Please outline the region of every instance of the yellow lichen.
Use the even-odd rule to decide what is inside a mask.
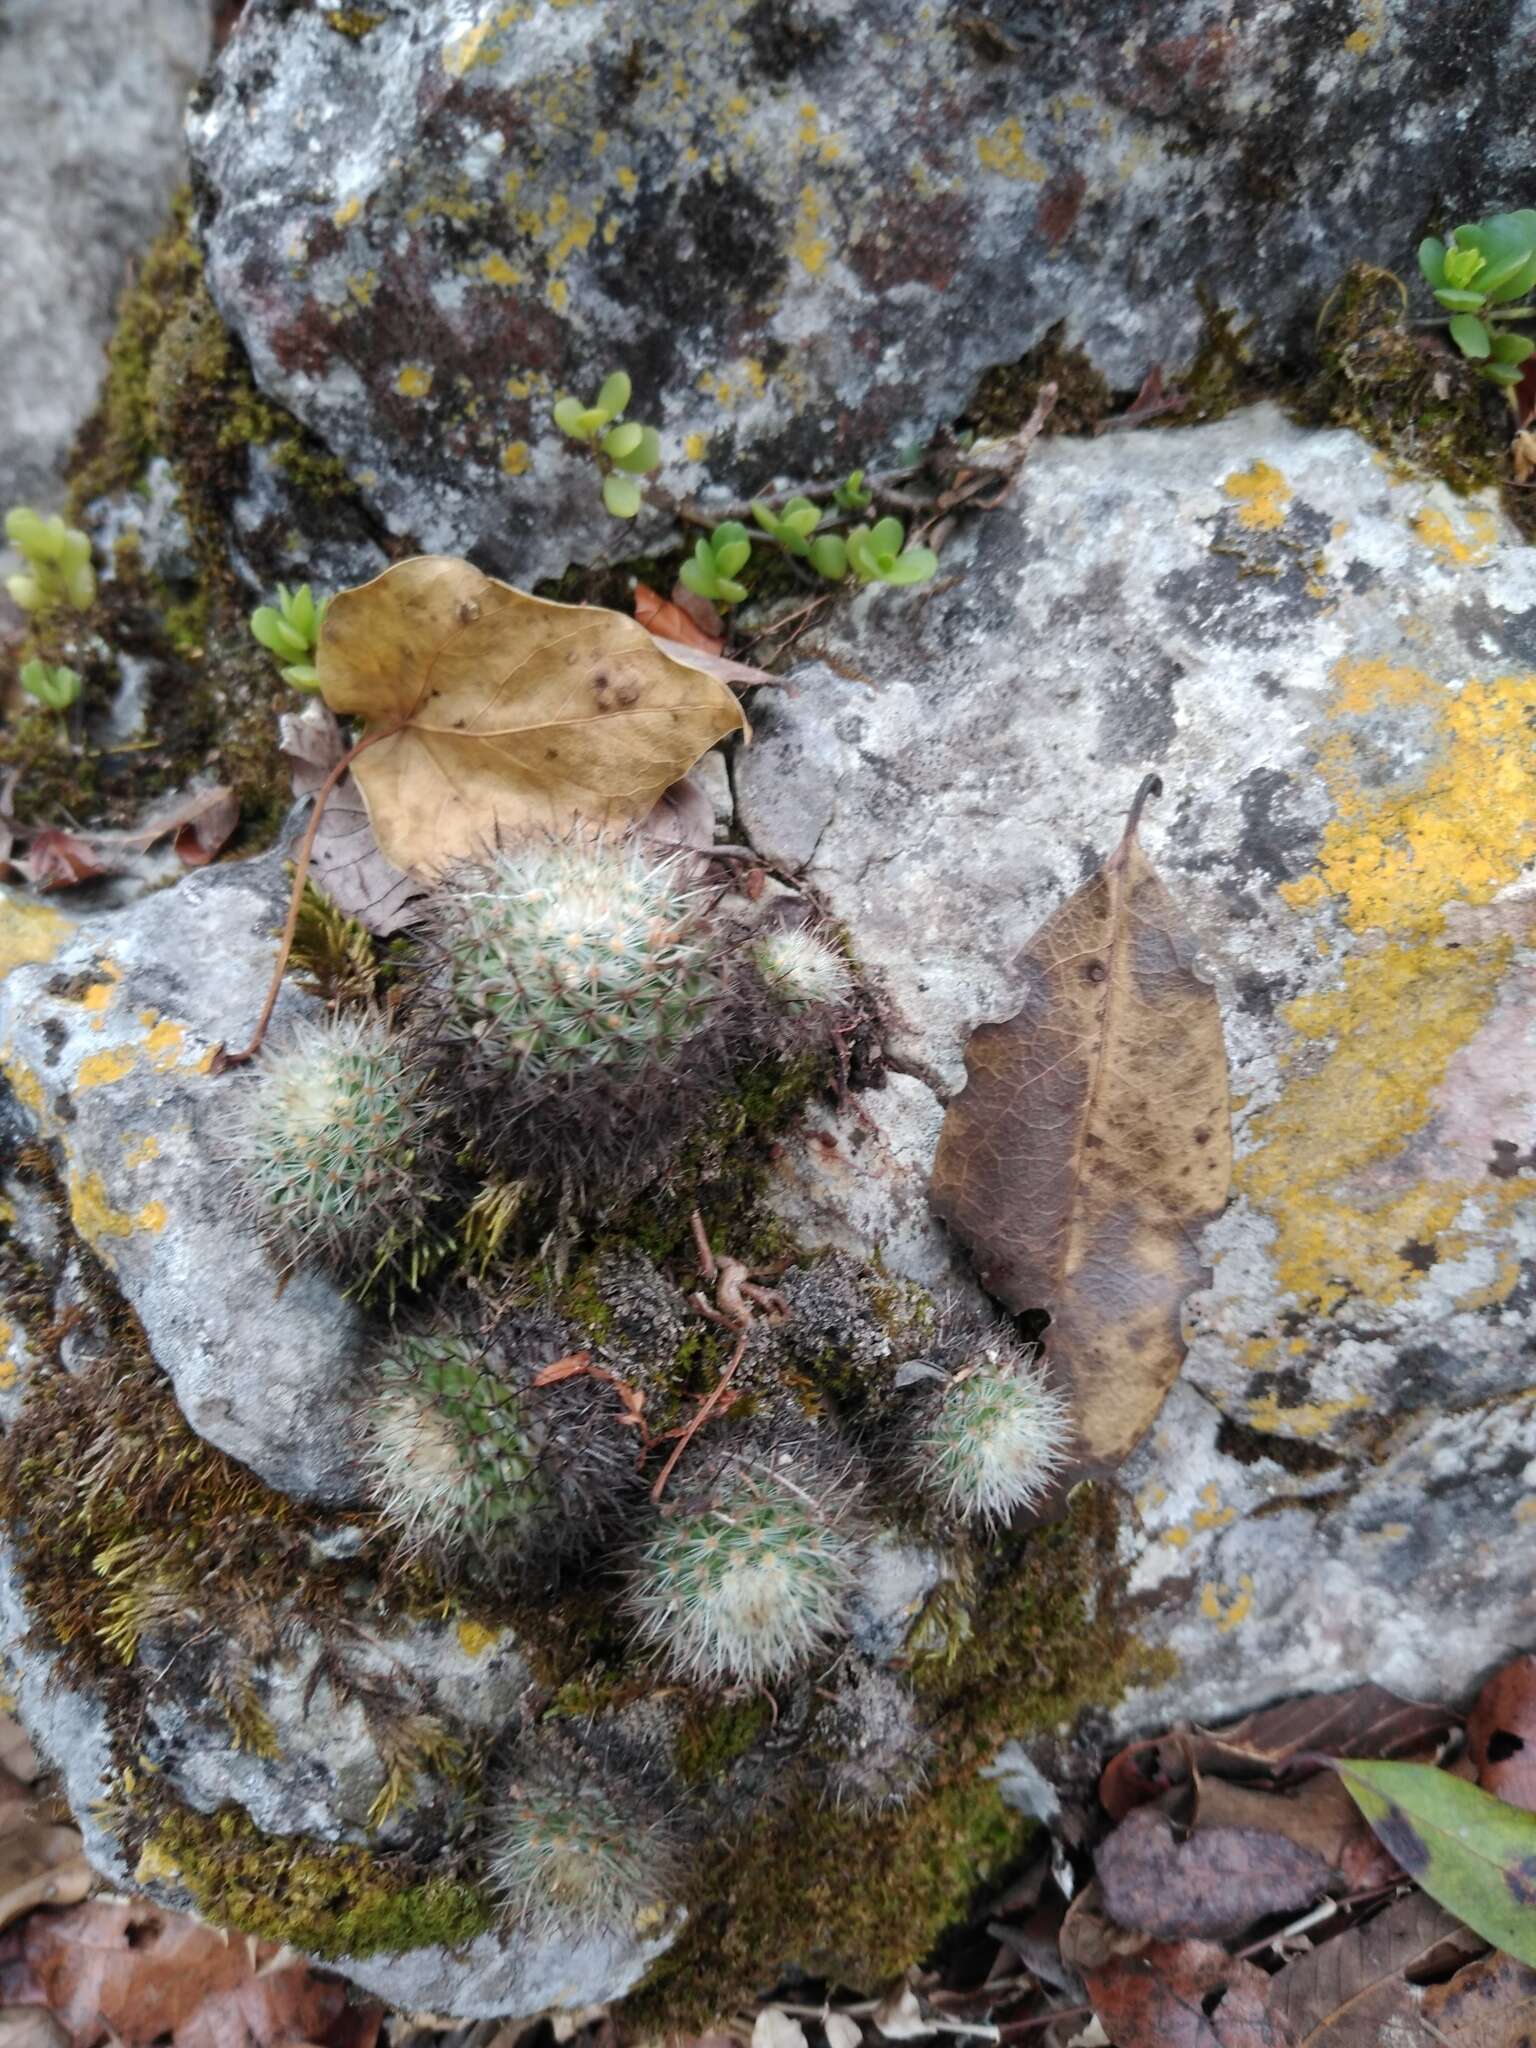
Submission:
[[[362,210],[362,202],[360,197],[354,194],[341,204],[333,213],[333,224],[339,229],[344,229],[358,218]]]
[[[406,397],[419,398],[427,396],[432,389],[433,373],[429,368],[417,365],[408,365],[399,372],[396,381],[396,390]]]
[[[1254,1582],[1250,1573],[1239,1574],[1236,1589],[1223,1582],[1206,1582],[1202,1589],[1200,1608],[1202,1617],[1215,1623],[1221,1633],[1228,1633],[1237,1628],[1247,1617],[1253,1605]]]
[[[134,1168],[152,1161],[160,1156],[159,1138],[152,1134],[141,1135],[129,1133],[124,1136],[124,1143],[130,1148],[124,1162],[127,1167]]]
[[[25,902],[7,892],[0,892],[0,979],[20,965],[46,963],[54,958],[75,929],[70,921],[46,905]]]
[[[110,1205],[100,1171],[92,1171],[72,1179],[69,1190],[71,1217],[77,1232],[101,1252],[103,1239],[126,1239],[138,1231],[157,1233],[163,1230],[168,1219],[165,1205],[159,1201],[150,1202],[133,1214]]]
[[[823,268],[830,246],[828,239],[816,232],[822,222],[823,201],[815,186],[807,183],[801,191],[796,232],[791,246],[794,257],[809,274],[816,275]]]
[[[1411,526],[1418,539],[1445,561],[1458,566],[1483,567],[1491,558],[1498,542],[1498,524],[1494,514],[1484,507],[1469,505],[1464,508],[1465,533],[1460,533],[1448,514],[1436,506],[1426,504],[1412,517]]]
[[[1256,460],[1248,470],[1229,474],[1222,485],[1226,495],[1238,503],[1238,523],[1246,529],[1256,531],[1274,531],[1283,526],[1292,491],[1284,475],[1264,460]]]
[[[87,1056],[76,1071],[75,1085],[78,1092],[116,1082],[131,1072],[136,1062],[137,1055],[132,1047],[118,1046]]]
[[[457,1629],[457,1639],[465,1654],[472,1658],[479,1658],[498,1641],[498,1632],[479,1623],[467,1619],[459,1622]]]
[[[509,442],[503,449],[500,460],[500,465],[504,473],[510,476],[517,476],[526,473],[530,465],[530,452],[527,442],[520,440]]]
[[[525,280],[523,273],[515,268],[503,255],[496,253],[485,258],[480,265],[480,275],[488,282],[508,287],[522,284]]]
[[[983,167],[1011,180],[1032,183],[1043,183],[1047,175],[1045,166],[1027,151],[1021,123],[1017,117],[1009,116],[991,134],[978,137],[975,146],[978,159]]]
[[[1250,1402],[1248,1406],[1248,1425],[1257,1431],[1303,1439],[1312,1439],[1326,1434],[1340,1417],[1363,1410],[1367,1404],[1365,1396],[1355,1395],[1348,1398],[1281,1407],[1275,1393],[1269,1393]]]

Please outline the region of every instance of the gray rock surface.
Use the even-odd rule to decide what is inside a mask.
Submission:
[[[57,499],[62,455],[95,399],[116,299],[143,247],[158,227],[183,169],[181,105],[208,58],[212,13],[204,0],[10,0],[0,14],[0,235],[5,251],[6,289],[0,297],[0,356],[7,368],[0,394],[0,505]]]
[[[119,911],[76,917],[7,892],[0,913],[0,956],[14,964],[0,987],[0,1057],[22,1117],[57,1157],[76,1229],[111,1269],[194,1429],[285,1493],[322,1502],[344,1501],[353,1492],[349,1388],[365,1354],[362,1319],[320,1272],[306,1268],[280,1289],[278,1267],[236,1213],[220,1130],[230,1092],[250,1084],[244,1072],[213,1079],[206,1070],[218,1042],[244,1043],[260,1009],[286,893],[278,855],[239,868],[210,868]],[[307,1009],[307,999],[288,988],[273,1029]]]
[[[778,1200],[805,1235],[882,1245],[890,1263],[934,1285],[972,1286],[968,1264],[926,1211],[924,1188],[945,1096],[960,1084],[969,1031],[1018,1007],[1009,964],[1035,928],[1110,851],[1142,773],[1165,778],[1142,839],[1187,913],[1220,989],[1233,1079],[1238,1156],[1233,1203],[1202,1244],[1214,1277],[1187,1307],[1191,1346],[1181,1385],[1125,1473],[1128,1558],[1144,1636],[1177,1654],[1178,1677],[1119,1709],[1121,1726],[1235,1714],[1267,1698],[1375,1678],[1417,1695],[1458,1697],[1536,1631],[1536,1424],[1527,1392],[1536,1319],[1536,1059],[1536,753],[1536,557],[1494,507],[1399,477],[1349,433],[1306,433],[1261,407],[1206,428],[1037,446],[1013,505],[973,525],[944,558],[957,580],[924,597],[866,592],[819,639],[826,660],[757,704],[757,740],[735,765],[740,825],[763,852],[805,868],[888,991],[898,1072],[885,1091],[786,1152]]]
[[[1259,324],[1255,345],[1266,357],[1295,342],[1351,259],[1406,269],[1431,214],[1520,203],[1536,3],[1513,0],[1488,16],[1429,0],[1287,0],[1218,17],[1180,0],[1073,0],[1049,10],[1002,0],[940,0],[896,18],[860,0],[590,0],[569,7],[481,0],[378,0],[365,11],[250,0],[191,125],[213,292],[267,389],[340,455],[389,525],[435,551],[482,550],[487,566],[526,582],[621,542],[597,506],[592,473],[549,422],[551,400],[567,389],[589,395],[616,364],[633,374],[637,414],[662,429],[668,483],[749,485],[873,462],[957,412],[985,368],[1014,361],[1060,319],[1117,387],[1193,356],[1203,319],[1196,287]]]

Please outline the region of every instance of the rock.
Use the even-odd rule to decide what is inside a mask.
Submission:
[[[560,9],[472,0],[376,0],[367,10],[250,0],[190,125],[213,292],[259,380],[344,462],[392,530],[527,582],[616,545],[587,464],[549,422],[551,401],[567,389],[590,395],[615,365],[634,376],[636,416],[661,429],[669,488],[750,487],[879,462],[960,411],[985,369],[1016,361],[1059,321],[1115,386],[1133,392],[1155,362],[1173,371],[1196,354],[1207,300],[1258,322],[1255,346],[1271,360],[1309,330],[1320,301],[1355,257],[1407,272],[1425,222],[1521,201],[1520,113],[1531,91],[1531,50],[1512,24],[1476,66],[1465,62],[1461,17],[1425,0],[1352,12],[1315,0],[1195,25],[1179,0],[1022,10],[999,0],[926,8],[894,25],[857,0],[726,0],[724,5],[596,0]]]
[[[244,1042],[260,1009],[287,890],[276,854],[246,866],[208,869],[119,911],[76,917],[7,892],[0,915],[0,961],[12,967],[0,988],[0,1060],[27,1125],[48,1142],[58,1164],[74,1228],[102,1259],[135,1312],[192,1428],[282,1492],[327,1503],[353,1494],[349,1386],[366,1353],[361,1318],[326,1277],[308,1268],[280,1288],[278,1268],[238,1215],[220,1142],[221,1096],[250,1083],[247,1075],[210,1076],[208,1066],[219,1041]],[[276,1031],[312,1006],[290,986],[280,999]]]
[[[868,1249],[933,1285],[974,1286],[967,1263],[925,1211],[924,1186],[944,1095],[959,1086],[971,1028],[1018,1007],[1009,961],[1111,848],[1142,773],[1165,780],[1142,839],[1191,921],[1221,993],[1233,1077],[1238,1155],[1233,1203],[1203,1239],[1212,1284],[1190,1299],[1184,1379],[1124,1473],[1128,1560],[1142,1635],[1178,1658],[1178,1676],[1116,1710],[1120,1728],[1235,1714],[1277,1695],[1380,1679],[1416,1696],[1457,1698],[1531,1635],[1536,1544],[1536,1424],[1529,1399],[1536,1238],[1533,899],[1526,874],[1536,850],[1536,558],[1493,504],[1397,476],[1348,432],[1306,433],[1262,406],[1210,427],[1038,446],[1013,503],[963,529],[931,597],[864,592],[820,638],[829,663],[757,703],[757,741],[735,763],[739,826],[763,851],[799,859],[889,996],[895,1077],[861,1106],[787,1151],[777,1200],[801,1233]]]
[[[0,27],[0,232],[6,252],[7,288],[0,302],[0,353],[8,368],[0,401],[0,503],[58,499],[61,458],[95,398],[115,302],[141,249],[159,224],[183,165],[180,106],[209,54],[210,20],[206,0],[136,0],[106,9],[93,0],[17,0]]]

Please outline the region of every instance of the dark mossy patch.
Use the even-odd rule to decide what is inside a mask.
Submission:
[[[1059,321],[1015,363],[997,366],[984,373],[963,417],[980,437],[1005,437],[1017,431],[1032,414],[1043,385],[1050,380],[1057,384],[1057,399],[1044,429],[1046,434],[1088,433],[1114,409],[1114,395],[1109,384],[1079,344],[1065,341],[1065,321]]]
[[[300,1837],[265,1836],[237,1806],[206,1815],[170,1805],[156,1819],[141,1858],[141,1875],[183,1887],[201,1918],[261,1939],[282,1942],[324,1958],[363,1957],[437,1944],[456,1949],[491,1927],[496,1907],[485,1889],[453,1874],[424,1874],[403,1858],[378,1855],[360,1848],[331,1846]]]
[[[1438,477],[1462,493],[1506,482],[1512,419],[1504,399],[1463,357],[1445,347],[1434,331],[1417,327],[1407,318],[1408,292],[1400,277],[1374,266],[1357,262],[1341,280],[1322,307],[1317,324],[1317,367],[1292,407],[1303,424],[1348,426],[1407,470]],[[1509,493],[1511,515],[1527,530],[1534,520],[1526,494]]]
[[[750,1751],[763,1733],[772,1725],[773,1709],[766,1696],[759,1694],[745,1700],[732,1699],[716,1703],[697,1697],[691,1704],[677,1738],[674,1754],[678,1775],[687,1786],[719,1776]]]

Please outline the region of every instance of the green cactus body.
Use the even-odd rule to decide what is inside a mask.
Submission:
[[[435,1118],[422,1073],[402,1041],[376,1016],[353,1016],[299,1026],[286,1044],[266,1051],[257,1075],[239,1099],[233,1147],[247,1194],[261,1227],[290,1257],[316,1256],[345,1272],[366,1272],[389,1243],[407,1243],[431,1196]]]
[[[677,861],[649,862],[638,849],[569,843],[536,846],[498,855],[491,866],[466,881],[450,900],[444,930],[454,1020],[492,1059],[531,1082],[562,1081],[599,1068],[616,1074],[670,1061],[693,1034],[718,987],[709,944],[694,928],[698,897],[683,885]]]
[[[1034,1362],[1031,1353],[1000,1342],[969,1361],[931,1401],[915,1433],[911,1464],[920,1487],[947,1513],[971,1524],[996,1524],[1038,1499],[1063,1461],[1072,1431],[1066,1405]]]
[[[610,1793],[590,1780],[566,1785],[536,1777],[511,1787],[490,1839],[487,1879],[508,1910],[525,1923],[548,1922],[579,1930],[628,1926],[664,1901],[672,1869],[670,1848],[653,1822],[638,1813],[627,1813]]]
[[[821,1646],[844,1630],[857,1544],[840,1515],[821,1504],[828,1491],[820,1475],[804,1487],[789,1474],[743,1469],[729,1478],[706,1504],[664,1521],[643,1549],[631,1583],[631,1604],[643,1640],[659,1649],[678,1674],[707,1682],[734,1680],[755,1683],[779,1679],[807,1663]]]
[[[815,930],[805,927],[777,930],[756,941],[752,948],[752,959],[766,990],[792,1016],[820,1006],[842,1006],[850,1000],[854,984],[848,962],[835,946]]]
[[[551,1508],[550,1488],[541,1462],[541,1438],[530,1418],[526,1397],[488,1367],[481,1351],[460,1336],[406,1336],[380,1366],[378,1391],[367,1414],[364,1457],[371,1497],[407,1546],[486,1554],[524,1551]]]

